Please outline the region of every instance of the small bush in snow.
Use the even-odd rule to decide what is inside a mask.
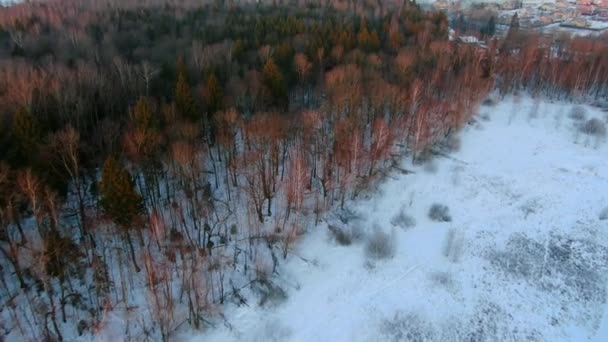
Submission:
[[[255,269],[254,270],[256,275],[256,279],[262,282],[267,282],[269,279],[272,273],[272,267],[271,263],[266,261],[262,258],[261,258],[259,259],[258,259],[255,265]]]
[[[585,122],[586,123],[580,126],[580,130],[585,134],[597,137],[605,137],[606,135],[606,126],[601,120],[596,118],[592,118]]]
[[[600,212],[599,219],[602,220],[608,220],[608,207],[606,207]]]
[[[431,323],[414,313],[410,313],[404,314],[398,311],[392,319],[383,319],[381,326],[381,334],[384,336],[386,341],[431,341],[436,340],[435,331]]]
[[[388,259],[393,257],[395,252],[395,245],[393,240],[390,235],[384,232],[377,228],[368,238],[365,248],[367,256],[373,259]]]
[[[398,227],[405,229],[411,228],[415,226],[416,222],[414,218],[406,214],[405,210],[402,208],[391,220],[391,224]]]
[[[288,297],[287,292],[281,287],[277,285],[270,281],[261,282],[260,280],[255,288],[259,293],[260,297],[259,304],[261,306],[273,306],[277,305],[286,301]]]
[[[433,282],[434,284],[448,288],[454,287],[453,286],[453,282],[454,284],[453,278],[451,273],[447,272],[434,272],[430,274],[430,278]]]
[[[432,161],[433,156],[430,150],[424,150],[416,155],[414,162],[416,165],[420,165],[430,161],[431,159]]]
[[[331,236],[335,241],[338,245],[345,246],[350,246],[353,242],[358,241],[363,237],[363,233],[361,228],[357,225],[352,224],[345,226],[330,224],[328,227]]]
[[[347,229],[334,225],[328,225],[328,228],[332,236],[337,243],[342,246],[347,246],[351,245],[352,241],[352,237],[350,233]]]
[[[570,118],[576,121],[582,121],[586,119],[587,113],[585,108],[581,106],[573,106],[569,114]]]
[[[496,105],[496,101],[495,100],[491,98],[488,98],[486,99],[482,102],[483,107],[484,106],[494,106]]]
[[[428,215],[430,219],[434,221],[445,222],[450,222],[452,219],[449,213],[449,209],[447,206],[440,204],[435,203],[431,207]]]

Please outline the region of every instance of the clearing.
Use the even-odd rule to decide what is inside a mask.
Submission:
[[[574,104],[537,101],[525,97],[509,98],[494,105],[481,106],[478,116],[461,132],[461,150],[415,167],[405,160],[402,166],[416,173],[404,175],[395,170],[377,189],[349,205],[349,210],[326,220],[331,224],[360,232],[362,236],[346,247],[336,244],[325,223],[309,230],[272,281],[286,291],[287,299],[270,300],[260,307],[255,297],[250,297],[248,306],[226,305],[226,322],[198,336],[185,338],[193,341],[380,341],[393,340],[416,341],[537,341],[608,340],[607,280],[608,276],[608,220],[600,220],[600,214],[608,205],[608,145],[606,141],[580,132],[577,121],[569,116]],[[366,251],[366,241],[376,228],[386,232],[395,246],[392,258],[373,260]],[[435,203],[447,205],[451,221],[434,221],[429,218],[429,209]],[[587,120],[594,117],[606,122],[608,115],[597,108],[584,106]]]

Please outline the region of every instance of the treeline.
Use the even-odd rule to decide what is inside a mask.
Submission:
[[[448,41],[446,17],[440,13],[426,13],[408,1],[374,8],[365,2],[307,3],[300,6],[240,5],[227,1],[202,5],[185,1],[165,2],[61,1],[23,4],[0,11],[0,254],[2,259],[0,331],[9,338],[32,340],[66,340],[120,328],[131,338],[168,340],[187,325],[199,329],[217,321],[217,306],[228,300],[247,304],[246,290],[263,297],[276,288],[272,278],[280,258],[287,256],[297,236],[317,224],[328,210],[345,205],[384,175],[390,166],[406,153],[416,160],[469,121],[478,103],[498,84],[503,94],[524,88],[564,96],[590,93],[605,96],[605,42],[584,38],[543,41],[514,29],[504,42],[494,41],[487,47]],[[560,74],[552,78],[544,62],[558,65]],[[109,316],[122,315],[126,323],[117,327]]]

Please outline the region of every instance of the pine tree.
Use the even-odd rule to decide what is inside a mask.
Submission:
[[[177,65],[177,80],[175,90],[175,100],[176,108],[178,112],[182,117],[195,121],[199,119],[196,108],[195,102],[191,92],[190,86],[189,86],[186,75],[186,67],[184,61],[180,58]]]
[[[130,232],[136,219],[143,212],[143,199],[135,190],[133,179],[129,173],[113,158],[109,157],[104,164],[101,182],[99,186],[100,194],[100,204],[107,215],[118,225],[125,237],[129,246],[134,265],[137,272],[140,270],[136,262],[134,250],[130,235]]]
[[[205,90],[206,99],[207,105],[207,110],[210,116],[219,111],[223,109],[223,90],[215,74],[211,73],[207,79]],[[211,119],[211,117],[208,118]]]
[[[516,46],[519,29],[519,19],[517,13],[515,13],[512,18],[508,32],[506,37],[503,42],[502,51],[504,53],[509,53]]]
[[[212,72],[208,77],[205,89],[205,95],[207,106],[207,122],[209,129],[209,141],[212,146],[215,142],[216,129],[214,116],[216,112],[223,110],[223,90],[216,76]]]
[[[135,125],[136,128],[142,131],[145,131],[152,128],[156,125],[155,119],[149,104],[145,97],[141,97],[131,111],[131,119]]]
[[[16,147],[16,156],[18,164],[35,160],[41,138],[41,132],[40,127],[35,117],[28,112],[25,108],[22,108],[13,115],[12,130],[14,135]]]
[[[492,36],[496,33],[496,29],[495,16],[491,16],[488,22],[487,30],[487,34],[491,36]]]
[[[281,71],[272,58],[270,58],[265,65],[263,69],[263,79],[264,85],[267,90],[266,99],[267,104],[271,105],[276,105],[280,106],[285,104],[287,100],[287,89],[284,77]]]

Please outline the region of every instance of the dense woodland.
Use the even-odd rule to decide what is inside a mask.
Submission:
[[[338,209],[367,191],[404,157],[424,159],[470,120],[480,102],[492,91],[505,95],[520,91],[563,99],[606,97],[608,89],[608,40],[602,37],[579,38],[544,36],[519,30],[516,19],[506,37],[489,39],[486,45],[449,41],[446,15],[425,12],[409,1],[349,1],[254,4],[225,1],[75,1],[54,1],[16,5],[0,10],[0,340],[73,340],[77,335],[92,337],[114,326],[109,316],[121,316],[126,337],[141,340],[170,340],[181,331],[237,322],[221,321],[221,305],[227,301],[249,306],[246,290],[263,298],[278,290],[272,280],[281,259],[288,257],[297,237],[316,226],[329,211]]]

